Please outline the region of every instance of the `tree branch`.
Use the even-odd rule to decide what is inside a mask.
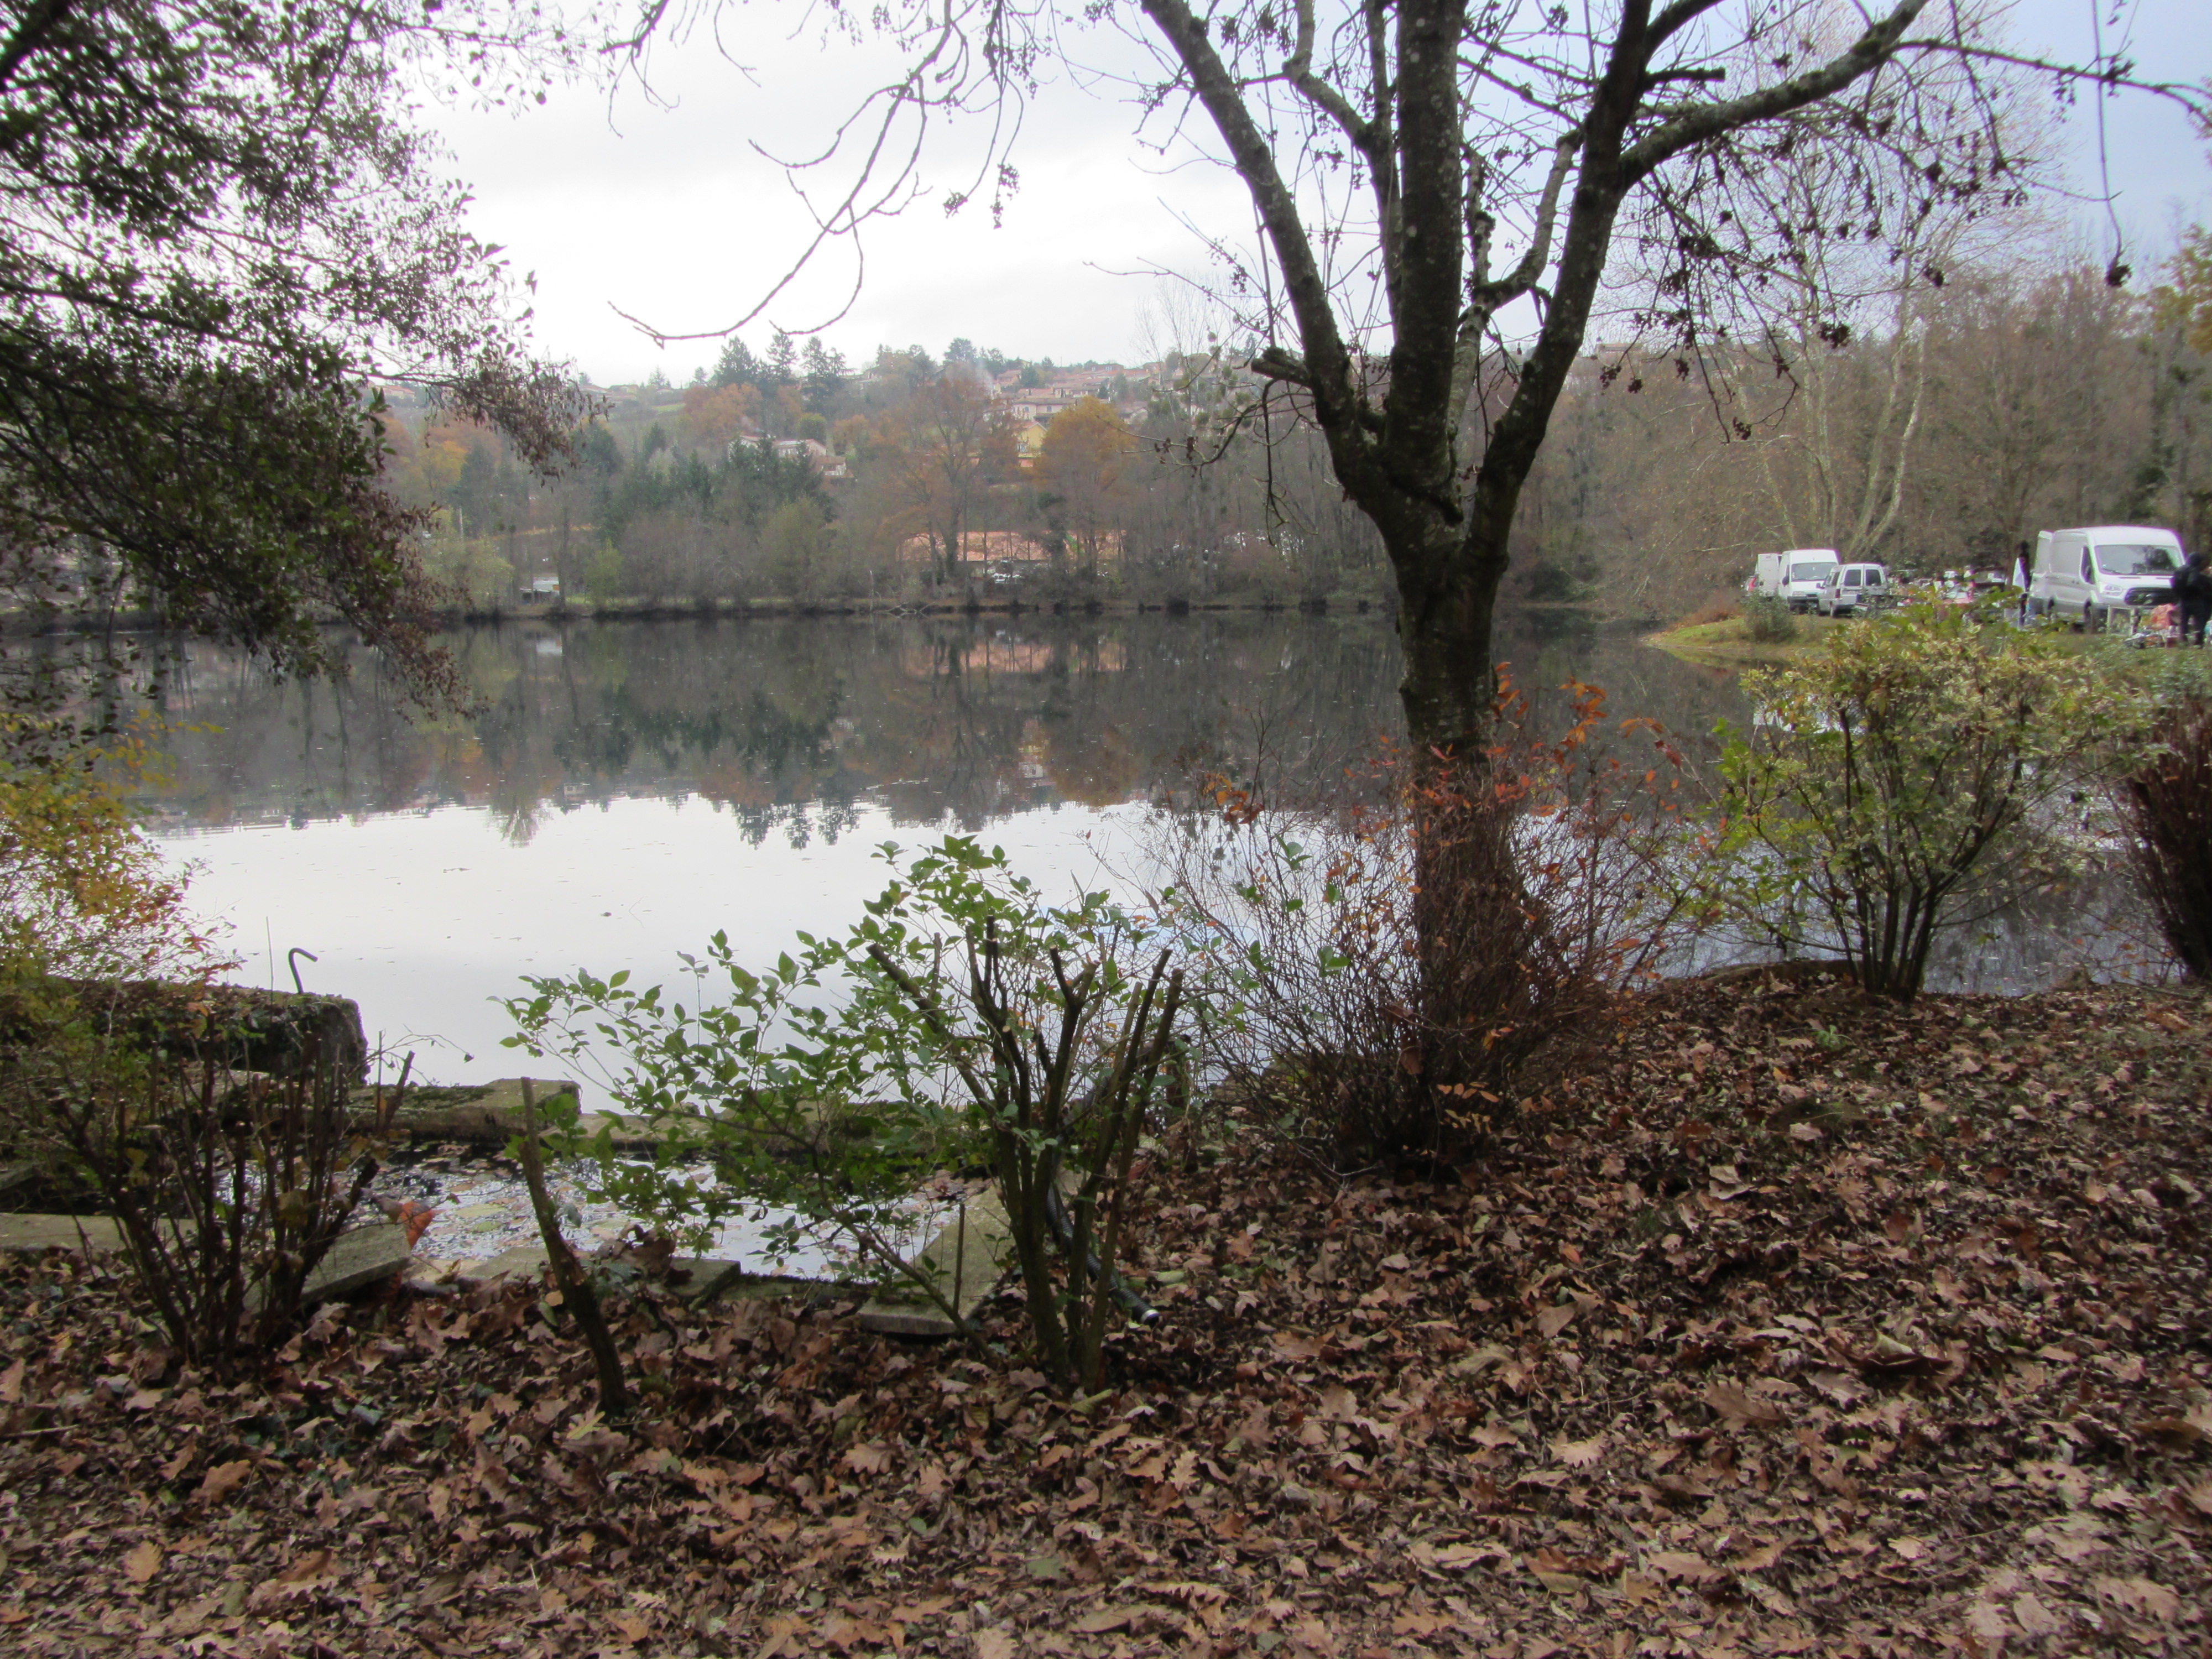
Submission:
[[[1332,439],[1346,446],[1339,460],[1357,466],[1370,458],[1355,436],[1363,398],[1355,386],[1350,358],[1334,316],[1327,284],[1297,206],[1274,162],[1272,145],[1257,126],[1200,21],[1184,0],[1142,0],[1143,9],[1164,34],[1191,78],[1192,87],[1228,144],[1233,164],[1252,196],[1283,270],[1285,290],[1304,343],[1317,420]]]
[[[1315,0],[1297,0],[1297,30],[1295,46],[1282,70],[1283,78],[1317,107],[1325,112],[1373,165],[1374,128],[1328,81],[1311,72],[1311,58],[1316,29]],[[1382,89],[1377,88],[1378,104]]]
[[[1675,0],[1675,3],[1667,7],[1651,24],[1647,37],[1650,52],[1655,52],[1674,35],[1698,17],[1717,7],[1723,0]]]
[[[1899,41],[1896,51],[1946,54],[1965,58],[1995,62],[2053,75],[2066,81],[2092,81],[2111,89],[2143,92],[2179,105],[2200,122],[2212,124],[2212,87],[2199,83],[2146,81],[2122,72],[2117,59],[2104,70],[2055,63],[1954,40],[1917,38]]]
[[[1821,100],[1886,64],[1894,56],[1905,32],[1924,8],[1928,0],[1901,0],[1892,12],[1872,25],[1850,48],[1812,71],[1740,98],[1693,106],[1672,118],[1623,153],[1620,174],[1625,186],[1632,186],[1683,149],[1754,123],[1785,114]],[[1678,3],[1698,3],[1699,0],[1678,0]]]
[[[1470,310],[1480,309],[1491,313],[1534,288],[1549,261],[1552,240],[1556,228],[1559,205],[1564,185],[1583,141],[1580,128],[1563,135],[1555,143],[1553,161],[1541,191],[1530,246],[1512,274],[1496,282],[1482,283],[1471,298]]]

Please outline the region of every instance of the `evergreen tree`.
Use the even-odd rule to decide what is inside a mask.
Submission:
[[[799,378],[797,346],[790,336],[781,329],[777,329],[772,338],[766,364],[766,374],[763,384],[779,386],[795,384]]]
[[[748,384],[758,386],[763,383],[764,368],[739,336],[732,335],[726,343],[712,376],[713,384],[717,386]]]
[[[808,338],[801,358],[806,400],[816,411],[826,413],[828,402],[837,393],[849,371],[843,356],[827,348],[817,336]]]

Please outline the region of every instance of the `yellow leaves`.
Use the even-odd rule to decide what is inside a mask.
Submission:
[[[184,908],[185,884],[165,867],[157,849],[133,820],[112,771],[128,773],[138,765],[137,739],[76,757],[87,765],[0,766],[0,968],[14,972],[92,978],[165,977],[188,980],[229,965],[193,927]],[[0,715],[0,730],[13,722]]]

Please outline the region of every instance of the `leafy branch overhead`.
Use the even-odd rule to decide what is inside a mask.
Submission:
[[[560,69],[571,51],[555,26],[520,13],[383,3],[334,9],[178,0],[97,0],[22,9],[0,47],[0,591],[15,603],[137,604],[182,628],[254,647],[284,672],[314,672],[332,661],[315,624],[326,613],[353,622],[428,695],[459,689],[424,638],[431,598],[417,557],[423,515],[400,508],[377,486],[384,448],[374,384],[414,384],[504,429],[532,465],[556,464],[584,406],[563,373],[531,356],[514,318],[514,285],[498,252],[465,231],[461,193],[432,143],[410,124],[403,76],[446,78],[519,94]]]

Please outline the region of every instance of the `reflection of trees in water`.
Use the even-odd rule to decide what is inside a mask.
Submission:
[[[1930,956],[1929,988],[1942,991],[2014,994],[2046,988],[2069,973],[2084,969],[2100,980],[2164,980],[2177,968],[2134,881],[2123,871],[2094,866],[2073,880],[2026,896],[1990,916],[1941,938]]]
[[[1396,641],[1382,619],[1202,612],[1190,617],[670,622],[482,628],[448,639],[478,702],[469,714],[415,720],[373,654],[356,652],[350,678],[331,685],[275,684],[231,654],[194,645],[167,673],[174,768],[147,804],[173,828],[360,817],[462,805],[487,811],[511,840],[526,842],[551,814],[635,796],[702,801],[729,814],[740,842],[836,843],[878,806],[902,827],[976,830],[1016,811],[1174,797],[1209,770],[1246,776],[1264,755],[1274,799],[1294,799],[1302,782],[1339,793],[1345,773],[1400,730]],[[1610,718],[1649,717],[1674,734],[1695,778],[1710,775],[1717,721],[1747,727],[1749,713],[1734,674],[1692,665],[1569,612],[1509,620],[1497,652],[1536,706],[1531,733],[1557,732],[1571,681],[1603,686]],[[1943,988],[2016,990],[2049,982],[2089,955],[2100,974],[2151,971],[2164,957],[2127,883],[2107,875],[2014,907],[1941,945],[1929,982]],[[1690,952],[1698,966],[1747,954],[1710,939]]]
[[[466,805],[489,809],[512,836],[526,840],[546,813],[627,796],[697,797],[731,810],[745,838],[836,836],[852,828],[863,802],[881,805],[901,824],[981,826],[998,816],[1070,801],[1097,805],[1132,798],[1231,751],[1242,722],[1263,715],[1317,749],[1354,752],[1395,722],[1395,646],[1382,623],[1249,615],[1165,618],[636,623],[473,629],[449,641],[478,702],[468,715],[410,723],[374,657],[357,653],[349,680],[318,688],[274,684],[224,653],[197,647],[169,702],[173,714],[208,727],[178,734],[175,775],[152,805],[179,824],[302,820]]]
[[[513,839],[527,840],[547,813],[629,796],[697,797],[731,811],[745,839],[834,837],[850,828],[863,801],[881,805],[900,824],[981,826],[1005,814],[1072,802],[1097,806],[1180,787],[1205,769],[1235,770],[1263,745],[1273,759],[1334,776],[1398,727],[1396,641],[1382,619],[1203,613],[1182,617],[719,621],[509,626],[457,632],[448,640],[477,701],[468,714],[416,720],[373,654],[356,651],[349,678],[330,685],[275,684],[232,653],[192,646],[171,676],[166,706],[178,720],[175,775],[150,804],[179,825],[307,820],[467,805],[489,810]],[[1647,713],[1679,729],[1701,732],[1735,702],[1733,684],[1583,624],[1549,622],[1504,653],[1540,695],[1568,678],[1596,678],[1613,690],[1615,714]]]

